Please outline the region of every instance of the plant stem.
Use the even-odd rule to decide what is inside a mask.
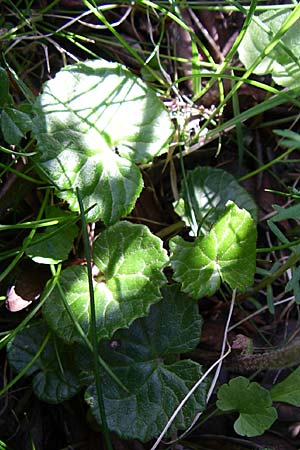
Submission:
[[[297,337],[285,346],[257,354],[240,355],[228,362],[231,369],[240,373],[258,370],[273,369],[280,369],[297,365],[300,363],[300,337]]]

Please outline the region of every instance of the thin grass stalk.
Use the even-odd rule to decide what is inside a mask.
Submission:
[[[295,264],[299,262],[300,258],[300,253],[296,250],[281,267],[272,274],[263,279],[262,281],[257,284],[254,288],[249,291],[241,293],[237,296],[236,300],[240,302],[241,301],[249,297],[253,296],[263,289],[264,289],[270,284],[282,275],[289,269],[293,267]]]
[[[0,282],[4,280],[6,277],[16,265],[22,257],[24,254],[26,249],[30,244],[36,232],[36,229],[32,229],[29,234],[24,240],[23,245],[19,252],[13,260],[8,266],[2,273],[0,276]],[[49,190],[47,190],[42,203],[41,207],[37,216],[37,220],[40,220],[43,214],[48,203],[49,195]]]
[[[166,83],[164,81],[149,65],[145,65],[144,61],[131,45],[129,45],[126,41],[117,31],[106,19],[102,12],[93,0],[91,4],[88,0],[82,0],[83,2],[94,14],[107,28],[120,42],[123,46],[141,65],[143,67],[148,70],[151,75],[161,84],[165,86]]]
[[[66,310],[79,335],[82,339],[88,349],[94,354],[94,348],[92,344],[87,337],[82,328],[75,317],[69,305],[66,297],[58,279],[57,283],[57,287]],[[98,359],[99,363],[115,382],[126,392],[128,392],[128,390],[125,386],[113,372],[103,359],[98,355]],[[54,276],[56,274],[54,265],[51,265],[51,270]]]
[[[279,156],[271,161],[259,167],[253,171],[241,177],[240,177],[238,181],[241,182],[254,176],[262,172],[270,167],[275,164],[283,160],[284,158],[295,150],[295,147],[293,147],[284,152]]]
[[[220,133],[229,129],[233,126],[235,127],[237,123],[245,121],[270,109],[278,106],[285,102],[290,101],[299,107],[300,103],[296,97],[299,93],[298,90],[293,90],[288,93],[284,91],[253,107],[247,110],[242,112],[239,116],[234,117],[226,122],[225,122],[212,130],[208,131],[206,135],[207,139],[214,137]]]
[[[85,213],[81,195],[79,188],[77,186],[76,192],[80,209],[80,214],[82,223],[82,227],[84,247],[87,263],[88,281],[89,285],[90,303],[91,327],[91,334],[93,350],[94,364],[95,380],[97,396],[97,400],[102,424],[104,437],[108,450],[113,450],[106,418],[101,377],[100,368],[98,358],[98,344],[97,333],[96,316],[92,269],[92,262],[91,253],[87,229],[87,225],[85,217]]]
[[[241,86],[246,79],[252,74],[255,69],[261,62],[281,41],[281,39],[291,26],[298,20],[300,13],[300,4],[299,3],[295,9],[292,12],[275,35],[274,35],[272,40],[267,46],[264,50],[256,59],[252,64],[245,72],[239,81],[235,85],[227,95],[224,100],[224,103],[226,103],[230,100],[233,95]],[[221,103],[211,115],[209,119],[204,123],[200,131],[207,127],[213,117],[221,111],[223,104]],[[251,1],[251,5],[256,6],[256,0]],[[252,17],[254,13],[251,9],[252,14],[251,17]],[[242,40],[238,37],[239,42]],[[237,50],[237,47],[234,49]],[[221,70],[219,73],[221,74]]]
[[[49,340],[50,336],[50,332],[49,331],[43,340],[38,350],[34,356],[26,365],[22,370],[22,371],[18,373],[16,377],[12,379],[9,383],[5,385],[5,387],[0,390],[0,397],[6,393],[9,389],[21,379],[40,356],[44,350]]]
[[[238,172],[240,173],[242,165],[243,160],[244,158],[245,148],[243,140],[243,135],[242,126],[241,122],[237,122],[236,125],[236,134],[238,150]],[[239,116],[240,114],[240,110],[239,101],[237,93],[234,93],[232,100],[233,111],[234,117]],[[234,86],[234,81],[232,81],[232,86]]]
[[[226,70],[231,59],[237,50],[245,34],[249,24],[255,12],[257,0],[251,0],[249,11],[248,11],[242,28],[235,42],[221,65],[216,71],[219,76],[221,76],[225,70]],[[200,132],[206,128],[214,117],[222,110],[224,106],[230,99],[234,93],[240,88],[244,81],[244,79],[248,78],[249,74],[246,76],[244,74],[239,82],[236,84],[219,105],[207,121],[203,125],[200,130]],[[210,80],[205,87],[199,95],[201,96],[205,94],[210,88],[213,84],[215,80]]]
[[[11,447],[8,447],[5,442],[1,441],[0,442],[0,450],[12,450]]]

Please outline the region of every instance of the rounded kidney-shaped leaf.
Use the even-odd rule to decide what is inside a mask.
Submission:
[[[252,285],[255,270],[256,254],[256,238],[257,234],[255,224],[249,213],[243,209],[239,209],[233,202],[228,202],[225,211],[206,236],[196,238],[194,242],[188,242],[178,236],[170,240],[171,258],[171,265],[174,271],[174,279],[182,284],[182,290],[190,294],[193,298],[198,299],[207,295],[213,295],[220,286],[221,281],[227,282],[232,289],[236,288],[243,290]]]
[[[127,388],[128,393],[121,389],[107,374],[103,372],[103,391],[106,414],[109,428],[117,433],[124,439],[138,439],[142,441],[147,441],[160,433],[175,409],[202,375],[202,370],[200,365],[190,360],[176,361],[178,354],[193,350],[199,341],[201,328],[201,321],[196,304],[175,285],[162,289],[163,300],[156,304],[151,306],[149,316],[137,320],[126,330],[119,330],[110,342],[104,340],[100,344],[100,353],[103,358]],[[198,411],[202,411],[205,407],[208,383],[206,379],[188,400],[177,416],[168,433],[178,429],[185,429],[191,424],[194,417]],[[86,392],[86,401],[90,404],[93,415],[101,423],[97,399],[95,384],[93,383]],[[77,358],[83,370],[87,370],[88,365],[93,366],[91,362],[87,364],[78,353]]]
[[[240,435],[250,437],[260,435],[270,428],[277,417],[276,409],[272,405],[272,401],[270,393],[256,382],[251,382],[247,379],[243,377],[238,377],[233,379],[227,384],[221,386],[218,392],[218,396],[217,407],[223,411],[238,411],[240,414],[234,425],[235,431]]]
[[[280,85],[294,88],[300,86],[299,77],[300,37],[300,22],[299,18],[282,36],[281,40],[269,54],[258,64],[254,70],[254,74],[271,74],[275,82]],[[262,23],[256,23],[253,19],[247,30],[239,48],[239,55],[240,59],[247,69],[249,68],[262,53],[282,26],[291,13],[289,9],[279,11],[267,11],[259,15],[258,19]]]
[[[160,287],[167,281],[162,271],[168,260],[166,251],[162,247],[162,241],[151,233],[146,226],[133,224],[123,221],[112,226],[103,232],[96,241],[93,252],[95,267],[94,291],[96,308],[97,332],[99,338],[110,337],[117,329],[129,326],[132,321],[147,314],[151,304],[161,300]],[[63,339],[69,341],[80,340],[77,330],[64,305],[61,296],[61,289],[74,317],[88,336],[90,332],[90,302],[88,281],[86,268],[81,266],[72,266],[64,270],[61,275],[59,281],[61,288],[56,287],[46,301],[43,312],[51,328]]]
[[[106,225],[112,224],[131,211],[142,188],[142,177],[136,164],[148,162],[165,151],[168,142],[173,132],[173,126],[168,113],[163,104],[152,90],[120,64],[108,62],[104,60],[95,60],[68,66],[59,72],[55,78],[45,83],[42,94],[38,98],[35,105],[36,116],[33,122],[33,132],[38,142],[39,154],[35,159],[36,165],[57,188],[57,195],[68,202],[72,210],[79,211],[75,188],[80,187],[85,209],[95,205],[88,213],[88,220],[102,219]]]
[[[203,373],[199,364],[190,360],[186,360],[168,365],[156,362],[132,364],[129,376],[133,373],[135,377],[139,377],[141,385],[132,392],[126,393],[109,379],[104,382],[104,400],[109,428],[117,433],[124,439],[137,439],[146,442],[159,434],[178,405],[188,393],[193,386],[201,377]],[[185,429],[190,425],[197,412],[205,410],[205,397],[208,383],[204,383],[190,398],[175,419],[168,434],[177,429]],[[101,423],[95,384],[92,384],[86,391],[85,399],[90,406],[93,414],[98,422]],[[116,375],[120,375],[117,370]]]

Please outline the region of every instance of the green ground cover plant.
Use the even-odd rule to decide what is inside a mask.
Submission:
[[[106,449],[117,448],[114,439],[154,449],[161,445],[162,438],[180,438],[180,432],[189,433],[200,416],[200,425],[229,413],[234,435],[251,438],[265,434],[278,419],[277,404],[300,406],[299,337],[276,350],[252,318],[266,310],[269,328],[282,298],[291,292],[293,304],[299,304],[299,263],[298,114],[269,123],[263,115],[279,107],[299,108],[299,5],[293,1],[274,9],[265,2],[190,3],[137,1],[136,8],[131,4],[101,5],[80,1],[81,19],[92,16],[91,31],[95,23],[109,35],[70,33],[67,28],[79,20],[77,6],[63,27],[53,29],[53,21],[39,21],[32,12],[45,16],[54,7],[54,18],[61,20],[56,1],[39,11],[33,2],[3,3],[7,14],[0,37],[3,42],[0,78],[1,169],[7,187],[0,192],[2,288],[9,317],[18,311],[19,320],[2,329],[1,347],[12,372],[9,382],[0,389],[2,397],[21,383],[31,383],[35,397],[54,406],[81,400],[86,409],[87,421],[103,435]],[[15,48],[28,38],[43,35],[42,49],[55,38],[73,43],[73,53],[54,41],[67,60],[42,81],[35,96],[29,81],[20,79],[20,67],[29,67]],[[186,17],[186,10],[195,21],[200,10],[236,14],[243,20],[227,53],[222,58],[208,37],[202,41]],[[204,307],[216,300],[227,317],[222,326],[222,344],[214,363],[208,364],[204,354],[197,358],[209,310]],[[145,221],[137,211],[144,194],[168,170],[168,181],[161,184],[172,223],[154,217],[152,203]],[[243,182],[267,174],[275,179],[266,190],[289,203],[273,204],[262,219],[262,210]],[[149,41],[131,44],[119,27],[128,15],[140,14],[148,27]],[[246,323],[270,346],[266,352],[252,353],[252,339],[236,353],[237,336],[230,337],[230,332]],[[266,161],[265,156],[250,149],[262,127],[271,128],[272,143],[284,151]],[[46,278],[35,292],[21,296],[16,282],[24,264],[34,268],[34,278]],[[170,54],[172,34],[166,34],[169,22],[190,41],[191,57]],[[263,92],[263,99],[246,109],[237,93],[242,87]],[[269,368],[286,370],[281,379],[268,384],[257,372],[255,381],[244,375]],[[283,182],[275,169],[280,165],[285,169],[292,166],[297,175]],[[235,175],[222,167],[234,145]],[[228,383],[218,381],[223,362],[229,360]],[[203,106],[207,95],[212,97],[212,87],[217,87],[217,105]],[[229,327],[237,309],[244,318]],[[8,180],[17,180],[18,190],[12,194]],[[75,47],[84,52],[84,58],[73,57]],[[205,448],[189,440],[185,448]],[[253,119],[255,131],[244,126]],[[113,51],[121,50],[121,56],[113,58]],[[222,134],[228,140],[223,151]]]
[[[174,129],[166,110],[151,90],[137,90],[138,79],[117,65],[112,66],[101,60],[62,69],[80,88],[79,94],[71,81],[68,85],[71,93],[71,100],[58,73],[52,83],[48,83],[33,107],[34,115],[32,132],[37,141],[38,154],[33,157],[35,166],[57,190],[57,195],[67,199],[71,210],[79,210],[80,201],[84,209],[90,209],[83,222],[101,220],[108,225],[94,242],[92,252],[94,309],[97,346],[105,339],[116,339],[124,344],[129,338],[114,334],[120,329],[129,328],[136,341],[141,333],[135,320],[147,315],[145,335],[154,335],[165,348],[162,355],[157,350],[148,356],[149,368],[146,364],[147,340],[140,362],[137,352],[126,351],[125,357],[131,359],[127,370],[121,358],[121,379],[117,374],[118,360],[114,363],[100,354],[109,378],[102,383],[112,391],[114,400],[119,404],[117,412],[105,412],[110,416],[117,415],[108,426],[125,438],[147,441],[158,434],[180,398],[188,393],[187,387],[192,387],[202,375],[201,366],[191,361],[182,361],[163,367],[161,376],[154,371],[153,360],[168,358],[173,352],[165,342],[169,332],[162,323],[162,329],[155,327],[155,319],[149,316],[149,306],[162,299],[161,288],[168,283],[162,269],[168,265],[168,256],[161,240],[153,235],[146,226],[123,221],[115,222],[125,213],[113,205],[124,206],[124,196],[132,206],[137,194],[126,185],[126,172],[116,170],[113,166],[119,162],[126,167],[128,155],[139,153],[138,161],[148,162],[152,138],[154,155],[159,154],[161,145],[154,132],[166,146],[166,138],[159,131],[162,124],[164,133],[170,138]],[[56,285],[44,304],[42,324],[35,324],[21,331],[9,345],[8,359],[16,371],[23,372],[30,364],[49,333],[54,333],[54,344],[49,339],[39,359],[34,361],[27,374],[37,373],[33,381],[34,392],[43,400],[58,403],[78,393],[82,385],[79,379],[87,377],[87,363],[72,367],[75,358],[69,345],[84,340],[92,340],[93,327],[88,274],[85,266],[74,265],[62,270]],[[212,294],[219,288],[221,280],[241,289],[251,286],[255,269],[256,228],[250,214],[229,202],[207,236],[199,239],[199,255],[193,256],[194,251],[186,254],[176,237],[169,242],[172,253],[170,263],[174,271],[174,279],[182,284],[181,289],[196,299]],[[77,227],[73,224],[62,229],[36,233],[25,253],[34,260],[43,264],[58,264],[71,250]],[[175,316],[179,322],[172,325],[174,297],[169,294],[165,312],[161,301],[157,306],[156,316],[164,319],[175,333],[177,344],[176,355],[192,349],[181,335],[184,331],[181,317],[186,316],[185,305],[191,300],[179,295],[179,309]],[[197,411],[205,409],[206,381],[198,392],[199,399],[194,395],[183,409],[178,428],[188,428]],[[116,138],[119,122],[129,104],[133,110],[128,119],[135,121],[139,117],[139,124],[134,126],[135,134],[129,135],[130,123],[125,128],[126,137]],[[87,389],[86,397],[98,421],[102,422],[95,384]],[[158,425],[152,426],[153,409],[145,407],[145,396],[148,389],[154,393],[148,400],[158,408]],[[201,336],[196,310],[186,320],[189,326],[195,323],[196,336]],[[173,381],[168,374],[169,370],[177,379],[173,388],[175,396],[172,402],[171,394]],[[143,418],[138,411],[143,408],[149,411],[150,417]],[[93,91],[95,87],[106,96],[105,102]],[[114,392],[113,379],[119,380],[119,393]],[[58,216],[60,211],[52,210],[46,217]],[[50,84],[59,86],[57,94],[51,89]],[[148,117],[152,111],[158,126]],[[108,411],[110,402],[106,400],[103,407]],[[107,164],[108,169],[101,170],[103,161]],[[191,280],[185,272],[185,267],[191,273]],[[92,104],[91,99],[97,99],[97,106]],[[65,247],[62,252],[59,245],[61,241]],[[121,419],[127,415],[128,424]],[[127,412],[132,402],[132,413]],[[124,395],[124,413],[121,405]],[[100,205],[98,213],[92,211]],[[131,212],[125,202],[126,212]],[[73,349],[78,356],[78,346]],[[102,394],[109,399],[112,394]],[[149,128],[142,134],[145,125]],[[93,175],[98,179],[93,184]],[[89,378],[93,378],[93,367]],[[82,139],[79,131],[84,130]],[[243,266],[243,273],[237,269]],[[103,150],[108,153],[103,158]]]

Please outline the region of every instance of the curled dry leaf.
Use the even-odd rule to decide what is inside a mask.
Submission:
[[[29,306],[32,302],[31,300],[26,300],[16,293],[14,285],[9,288],[7,295],[5,303],[6,308],[11,312],[17,312],[22,310]]]

